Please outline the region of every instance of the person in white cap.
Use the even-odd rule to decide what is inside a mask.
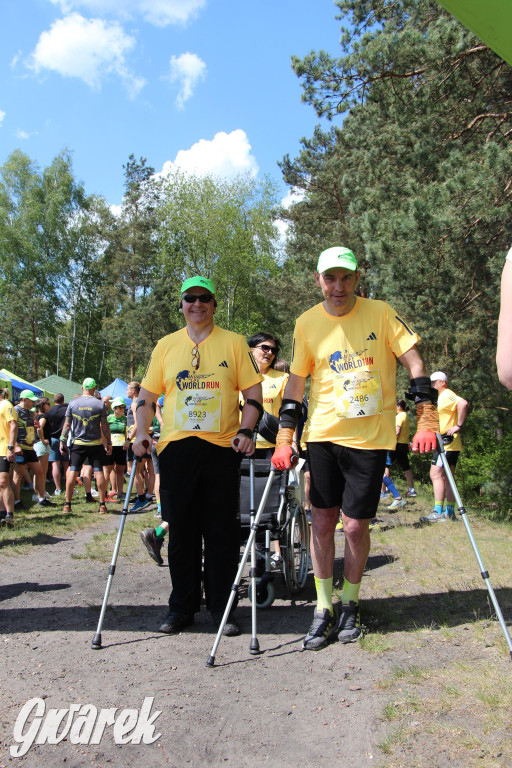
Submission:
[[[462,447],[462,443],[460,434],[467,416],[468,408],[468,402],[463,398],[455,394],[447,385],[447,375],[441,371],[437,371],[430,375],[432,385],[438,392],[438,409],[441,433],[445,444],[445,455],[453,476],[457,462]],[[456,519],[454,506],[455,502],[455,497],[446,476],[438,449],[433,455],[430,473],[433,486],[435,505],[430,515],[420,517],[420,522],[425,523],[443,522]],[[443,509],[444,500],[447,506]]]
[[[359,609],[359,590],[370,547],[369,521],[376,515],[387,451],[396,447],[396,359],[404,365],[410,376],[409,398],[416,402],[418,431],[413,440],[413,450],[420,452],[433,450],[439,425],[435,404],[437,395],[424,371],[423,361],[415,346],[420,338],[386,302],[362,298],[356,294],[360,276],[357,260],[350,249],[332,246],[320,254],[314,280],[323,293],[323,301],[299,317],[295,326],[289,379],[280,411],[280,427],[272,462],[277,469],[286,469],[291,465],[293,432],[296,427],[307,377],[311,376],[308,419],[302,439],[306,442],[311,479],[310,497],[312,505],[312,556],[317,594],[317,604],[312,624],[303,642],[304,650],[318,650],[337,638],[343,643],[353,642],[361,636]],[[339,614],[332,601],[333,570],[335,549],[334,532],[341,512],[345,536],[344,583]]]
[[[137,456],[143,456],[151,442],[149,431],[155,412],[157,399],[164,391],[163,421],[157,446],[160,469],[160,493],[162,517],[169,525],[168,561],[172,585],[168,613],[158,631],[175,635],[194,623],[194,614],[199,611],[202,592],[202,543],[204,539],[204,586],[206,605],[217,625],[221,622],[237,571],[240,548],[239,493],[241,456],[254,453],[253,429],[262,411],[262,377],[246,342],[241,335],[220,328],[213,322],[217,306],[214,284],[208,277],[196,276],[185,280],[181,287],[180,307],[186,323],[185,327],[162,338],[153,351],[140,391],[136,408],[136,438],[132,449]],[[231,614],[224,628],[224,634],[237,635],[241,630]],[[245,401],[240,417],[239,402],[240,391]]]

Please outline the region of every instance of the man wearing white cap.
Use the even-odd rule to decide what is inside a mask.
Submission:
[[[308,419],[302,438],[307,444],[311,481],[310,497],[312,504],[312,556],[317,594],[317,605],[312,624],[303,642],[304,650],[318,650],[337,638],[344,643],[353,642],[361,636],[359,612],[359,590],[370,547],[369,520],[376,515],[387,452],[396,444],[396,358],[404,365],[411,379],[408,397],[416,402],[418,431],[413,440],[413,448],[417,453],[435,449],[435,432],[440,429],[435,404],[437,395],[424,371],[423,361],[415,346],[420,338],[387,303],[356,296],[360,273],[355,256],[347,247],[332,247],[320,253],[315,280],[325,299],[297,319],[294,333],[290,374],[280,411],[280,427],[272,462],[277,469],[287,469],[291,464],[293,432],[300,414],[306,379],[311,376]],[[334,533],[341,512],[345,537],[344,584],[339,614],[332,601],[333,570],[335,550]]]
[[[432,385],[438,392],[438,407],[440,426],[440,431],[443,436],[445,445],[445,454],[453,476],[459,455],[462,448],[461,431],[467,416],[468,408],[468,402],[463,398],[455,394],[447,385],[447,375],[441,371],[437,371],[430,375]],[[455,497],[446,476],[439,451],[435,450],[433,455],[430,473],[433,486],[435,505],[431,513],[427,516],[419,517],[422,523],[444,522],[450,519],[455,521]],[[446,505],[443,511],[443,503],[446,498]]]
[[[181,287],[180,309],[186,322],[184,328],[161,339],[153,351],[140,391],[136,411],[136,438],[132,449],[137,456],[144,455],[151,440],[149,433],[158,397],[165,392],[165,406],[157,449],[160,468],[160,495],[163,520],[169,523],[168,559],[172,585],[168,613],[158,631],[175,635],[194,623],[194,614],[199,610],[202,591],[202,543],[204,539],[204,585],[206,604],[217,626],[221,621],[237,571],[240,547],[239,496],[241,454],[251,455],[254,451],[253,430],[262,409],[261,375],[245,340],[241,335],[220,328],[213,322],[216,309],[215,288],[210,278],[196,276],[184,281]],[[241,631],[231,615],[224,628],[224,634],[235,635]],[[245,399],[240,418],[239,392]]]

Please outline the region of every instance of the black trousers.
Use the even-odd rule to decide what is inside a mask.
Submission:
[[[240,546],[240,468],[241,456],[230,447],[220,447],[198,437],[189,437],[168,444],[159,455],[160,471],[160,495],[163,520],[169,522],[168,558],[172,589],[169,601],[170,610],[181,615],[191,615],[199,610],[202,593],[202,552],[204,539],[204,586],[207,609],[215,613],[222,613],[226,606],[238,567]]]

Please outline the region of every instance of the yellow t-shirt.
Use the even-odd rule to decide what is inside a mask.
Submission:
[[[7,453],[7,446],[9,445],[10,431],[10,422],[13,421],[17,422],[17,415],[10,401],[6,400],[0,400],[0,457],[6,457]]]
[[[263,376],[262,390],[263,394],[263,409],[274,416],[278,416],[282,401],[284,390],[289,377],[288,373],[277,371],[271,368]],[[257,448],[273,448],[276,446],[267,441],[258,434],[256,444]]]
[[[198,345],[200,364],[196,372],[192,367],[192,349],[196,346],[184,328],[161,339],[155,347],[141,386],[159,396],[164,392],[163,425],[157,445],[158,454],[169,442],[196,436],[217,445],[228,447],[239,428],[239,392],[262,381],[262,377],[243,336],[214,326],[210,335]]]
[[[409,444],[410,430],[410,421],[408,416],[406,412],[402,411],[396,414],[396,426],[400,428],[400,432],[397,438],[396,437],[396,442],[402,444]]]
[[[441,434],[445,434],[448,429],[457,425],[458,421],[457,403],[463,399],[451,390],[447,388],[439,392],[437,406],[439,415],[440,429]],[[453,441],[445,446],[445,451],[460,451],[462,447],[460,432],[453,436]]]
[[[357,297],[355,306],[350,313],[341,317],[331,316],[320,303],[297,318],[293,341],[291,372],[302,377],[311,376],[311,385],[308,418],[302,439],[306,442],[330,441],[337,444],[360,449],[394,449],[396,442],[395,416],[396,412],[396,358],[409,350],[419,341],[419,337],[396,313],[386,302]]]

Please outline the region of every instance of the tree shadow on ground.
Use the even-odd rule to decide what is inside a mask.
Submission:
[[[69,589],[72,585],[68,583],[44,584],[40,584],[33,582],[21,582],[0,586],[0,601],[12,599],[26,592],[47,592],[57,590]]]
[[[426,593],[417,595],[367,599],[362,604],[362,622],[371,629],[382,633],[400,631],[404,632],[437,628],[441,626],[453,627],[493,617],[494,613],[486,588],[480,589]],[[93,631],[98,623],[100,603],[95,606],[85,606],[0,608],[0,623],[3,634],[39,631]],[[277,600],[268,610],[258,610],[258,631],[266,634],[305,633],[311,621],[312,600],[307,590],[295,599],[285,595]],[[112,605],[107,609],[104,627],[110,631],[135,632],[154,632],[165,617],[166,605],[146,606],[140,604]],[[512,622],[512,588],[498,588],[495,593],[506,622]],[[213,629],[209,613],[203,609],[200,614],[196,614],[196,622],[191,631],[212,633]],[[245,633],[249,633],[251,625],[251,605],[245,602],[237,607],[237,616]],[[49,585],[48,587],[62,589],[63,585]]]

